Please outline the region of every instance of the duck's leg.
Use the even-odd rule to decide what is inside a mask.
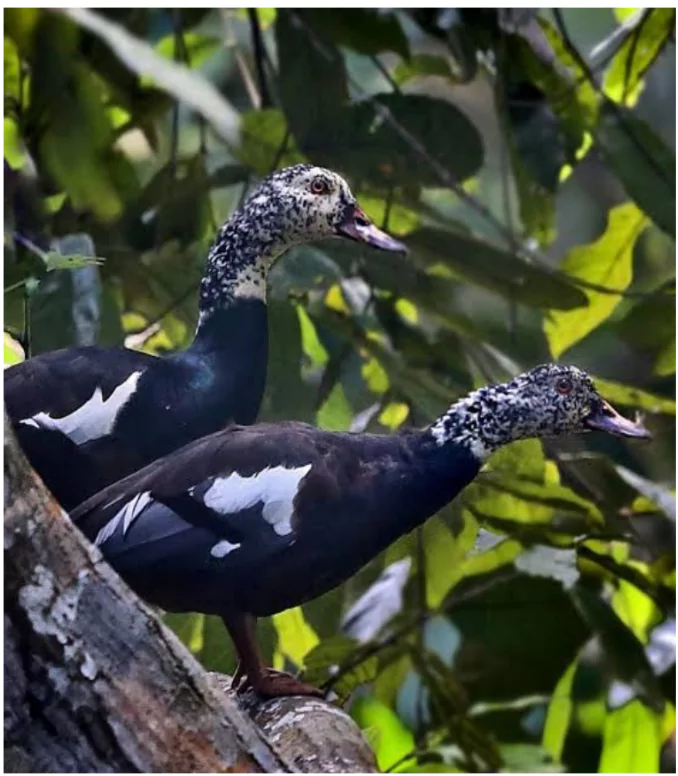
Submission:
[[[302,682],[287,673],[276,671],[265,666],[258,648],[255,632],[256,621],[252,615],[239,613],[221,617],[232,639],[239,657],[239,662],[232,681],[232,686],[238,693],[250,687],[261,697],[274,697],[294,695],[301,695],[322,697],[323,693],[318,689]]]

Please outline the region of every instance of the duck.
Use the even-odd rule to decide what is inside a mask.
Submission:
[[[231,423],[246,425],[255,422],[264,392],[268,352],[268,329],[266,299],[268,271],[277,258],[294,245],[337,237],[359,242],[384,251],[407,252],[404,245],[375,226],[360,208],[346,180],[333,171],[308,164],[299,164],[275,171],[263,181],[218,232],[210,250],[200,288],[198,322],[193,341],[186,350],[161,358],[126,348],[72,347],[40,355],[5,370],[5,401],[11,422],[31,463],[60,504],[68,511],[106,486],[159,458]]]
[[[472,482],[491,454],[514,441],[595,430],[642,440],[651,436],[641,423],[627,420],[600,396],[587,372],[572,366],[545,363],[502,384],[483,386],[455,402],[432,425],[391,435],[325,431],[308,424],[291,421],[231,427],[196,441],[97,494],[73,511],[71,517],[125,581],[146,601],[168,612],[196,612],[220,616],[233,641],[240,662],[233,679],[237,691],[250,687],[263,698],[294,694],[319,695],[317,688],[266,666],[257,647],[255,620],[308,602],[337,587],[404,534],[409,533],[439,511]]]

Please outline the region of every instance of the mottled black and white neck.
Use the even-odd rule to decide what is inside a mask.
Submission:
[[[341,176],[327,169],[307,164],[299,164],[275,172],[266,178],[220,230],[208,256],[207,269],[201,285],[199,328],[214,311],[229,307],[238,299],[266,301],[268,271],[276,260],[288,249],[296,245],[334,237],[348,237],[386,250],[405,251],[405,246],[374,227],[359,209],[348,184]]]
[[[577,367],[554,364],[547,364],[536,367],[506,383],[484,386],[457,401],[429,427],[428,432],[438,446],[455,445],[467,448],[479,461],[483,461],[502,446],[521,439],[550,437],[596,428],[614,433],[622,420],[627,424],[620,430],[630,436],[643,436],[639,426],[634,426],[620,416],[601,398],[588,374]]]

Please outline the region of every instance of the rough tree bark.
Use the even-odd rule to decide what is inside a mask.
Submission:
[[[5,770],[12,772],[227,772],[376,772],[375,761],[362,735],[347,715],[329,703],[297,697],[261,703],[251,698],[243,706],[225,690],[227,677],[207,675],[169,629],[137,598],[79,532],[44,487],[23,456],[5,414]]]

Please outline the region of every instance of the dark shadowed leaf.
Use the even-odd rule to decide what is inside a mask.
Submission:
[[[610,605],[594,592],[580,585],[571,590],[572,599],[584,619],[598,636],[611,670],[615,676],[634,687],[641,698],[655,710],[662,710],[664,702],[663,697],[656,678],[648,661],[642,644],[624,624]]]
[[[409,56],[409,46],[399,22],[394,14],[383,10],[347,8],[332,8],[328,9],[304,11],[304,15],[312,28],[333,41],[335,45],[348,47],[364,55],[375,55],[385,50],[398,54],[405,59]]]
[[[647,215],[662,229],[670,235],[675,236],[675,214],[676,210],[675,187],[675,155],[646,122],[633,115],[628,109],[606,103],[602,108],[596,137],[598,146],[603,157],[618,177],[628,194]]]

